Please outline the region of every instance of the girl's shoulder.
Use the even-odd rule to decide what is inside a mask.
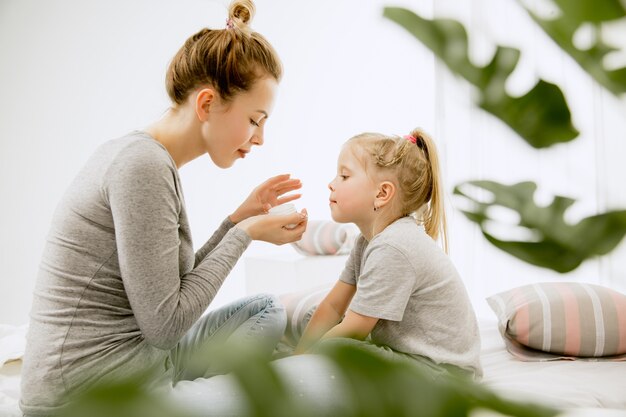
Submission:
[[[404,243],[412,245],[427,243],[429,239],[432,240],[426,233],[424,227],[420,224],[412,217],[406,216],[395,221],[388,226],[372,240],[372,243],[382,244],[385,243],[389,244],[398,243]]]
[[[382,249],[398,251],[404,254],[409,258],[413,258],[417,257],[424,258],[444,256],[446,255],[439,246],[430,236],[426,234],[424,227],[416,221],[413,217],[408,216],[397,220],[388,226],[370,242],[368,249]]]

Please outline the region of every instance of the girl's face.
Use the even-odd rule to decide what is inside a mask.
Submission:
[[[208,122],[202,125],[202,136],[208,153],[214,163],[221,168],[227,168],[233,165],[237,159],[246,157],[253,145],[261,146],[264,141],[264,125],[272,110],[278,85],[274,78],[262,78],[256,82],[251,90],[236,95],[231,102],[225,104],[217,103],[211,105]]]
[[[336,177],[330,182],[328,186],[330,190],[330,209],[333,220],[340,223],[354,223],[360,226],[364,226],[370,223],[374,216],[374,202],[377,192],[377,187],[373,180],[369,177],[349,146],[344,146],[338,158],[337,173]]]

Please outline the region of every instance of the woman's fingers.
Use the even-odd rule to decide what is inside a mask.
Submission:
[[[299,213],[295,213],[282,216],[280,217],[283,217],[283,226],[293,225],[297,225],[296,227],[300,225],[304,221],[306,221],[307,217],[306,210],[303,210],[303,211]]]
[[[277,195],[281,195],[287,192],[292,191],[298,189],[302,187],[302,182],[298,179],[294,180],[291,180],[278,184],[274,187],[274,189],[277,194]]]
[[[306,228],[308,221],[308,214],[306,209],[303,209],[299,214],[298,212],[299,220],[295,223],[291,223],[296,225],[297,226],[291,228],[290,230],[295,234],[299,236],[297,240],[299,240],[301,236],[304,232]]]
[[[290,179],[291,174],[281,174],[270,178],[263,183],[263,187],[264,186],[272,187],[277,185],[284,181],[286,181]]]
[[[283,227],[287,233],[288,242],[291,242],[299,240],[306,229],[308,219],[308,215],[305,208],[299,213],[295,213],[286,217]]]
[[[287,196],[277,199],[277,205],[279,205],[298,199],[303,195],[301,194],[295,194]]]

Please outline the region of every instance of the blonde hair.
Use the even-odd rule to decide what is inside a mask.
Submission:
[[[202,85],[209,85],[216,89],[221,99],[227,102],[233,98],[237,93],[249,91],[257,80],[266,77],[271,77],[280,82],[282,75],[282,65],[275,50],[263,36],[256,32],[251,31],[249,25],[255,13],[255,6],[251,0],[234,0],[229,7],[229,17],[225,29],[203,29],[188,38],[170,62],[166,75],[166,90],[173,103],[182,104],[187,98],[191,91]]]
[[[441,237],[443,249],[448,252],[447,228],[438,155],[434,142],[425,132],[418,128],[413,130],[410,134],[415,139],[415,143],[404,137],[388,136],[377,133],[364,133],[353,137],[347,142],[347,146],[356,146],[360,152],[355,153],[367,171],[369,167],[375,168],[378,179],[386,177],[390,174],[399,191],[391,205],[398,215],[414,215],[419,222],[423,223],[426,233],[435,240]]]

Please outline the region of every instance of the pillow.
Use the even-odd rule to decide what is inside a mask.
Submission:
[[[296,292],[281,295],[279,298],[285,308],[287,316],[287,324],[284,336],[282,342],[292,347],[296,346],[309,321],[318,305],[330,290],[333,284],[325,284],[323,285]]]
[[[554,282],[527,285],[516,288],[488,297],[487,302],[498,317],[498,327],[510,353],[522,360],[531,361],[540,361],[562,359],[613,360],[622,361],[626,360],[626,296],[616,291],[597,285],[567,282]]]
[[[358,228],[352,224],[342,224],[326,220],[308,221],[307,228],[302,237],[301,240],[292,244],[299,253],[306,255],[339,255],[349,253],[354,245],[355,239],[358,233]]]

